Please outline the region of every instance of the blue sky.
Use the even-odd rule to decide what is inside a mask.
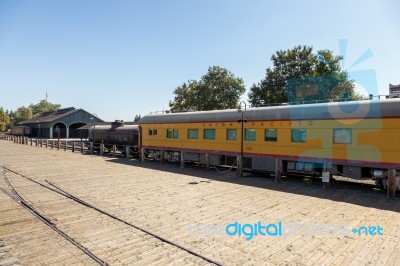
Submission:
[[[300,44],[313,46],[315,50],[329,49],[340,55],[339,40],[348,40],[344,68],[354,72],[370,69],[376,77],[378,94],[388,94],[388,83],[400,84],[400,15],[400,1],[389,1],[329,1],[306,0],[302,1],[218,0],[160,0],[134,1],[74,0],[44,1],[0,0],[0,105],[9,110],[39,102],[48,92],[48,101],[68,107],[82,108],[108,121],[117,119],[132,120],[136,114],[144,115],[152,111],[168,109],[168,102],[173,99],[173,90],[187,80],[198,79],[207,72],[208,67],[216,65],[226,68],[244,80],[247,89],[265,77],[265,69],[271,66],[270,56],[278,50],[289,49]],[[364,60],[352,66],[368,49]],[[241,98],[247,100],[247,93]]]

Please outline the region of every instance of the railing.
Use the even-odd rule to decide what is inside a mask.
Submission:
[[[42,147],[66,151],[69,150],[73,152],[77,152],[78,151],[83,154],[92,154],[92,155],[96,153],[102,156],[107,152],[112,154],[112,157],[116,157],[118,155],[123,155],[129,160],[131,156],[138,157],[138,145],[107,145],[107,146],[103,143],[96,143],[85,141],[68,140],[48,139],[31,138],[24,136],[6,135],[4,139],[8,141],[13,141],[14,143],[32,146]]]

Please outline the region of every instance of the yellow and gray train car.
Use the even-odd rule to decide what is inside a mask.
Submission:
[[[171,160],[179,160],[182,151],[185,161],[196,161],[204,164],[206,153],[211,157],[211,163],[215,165],[232,165],[239,155],[243,154],[243,168],[260,171],[274,171],[276,158],[282,160],[282,171],[286,173],[309,174],[320,174],[324,164],[328,164],[334,173],[353,178],[372,177],[382,169],[400,169],[400,99],[387,99],[387,100],[343,102],[252,108],[245,110],[224,110],[147,115],[140,120],[141,134],[141,147],[148,156],[157,158],[162,150]]]

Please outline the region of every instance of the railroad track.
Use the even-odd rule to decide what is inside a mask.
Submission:
[[[155,246],[154,253],[160,252],[159,247],[161,241],[163,248],[166,253],[177,252],[188,261],[197,263],[201,260],[205,263],[209,263],[213,265],[223,265],[214,260],[172,241],[116,216],[73,195],[50,181],[46,180],[46,183],[42,183],[9,168],[5,166],[1,166],[3,172],[3,187],[0,186],[1,191],[28,211],[47,226],[81,251],[99,265],[124,264],[130,259],[124,261],[119,259],[114,253],[119,252],[109,252],[115,248],[98,248],[93,243],[102,242],[101,239],[93,239],[91,243],[90,236],[97,235],[96,232],[81,235],[82,231],[76,221],[72,225],[61,222],[64,220],[68,221],[68,217],[64,218],[61,210],[46,212],[42,210],[49,210],[51,205],[55,205],[53,201],[43,204],[33,203],[36,194],[42,198],[46,199],[43,193],[51,194],[57,198],[56,202],[60,203],[66,209],[74,209],[74,213],[90,213],[89,217],[85,217],[82,219],[85,223],[89,223],[99,231],[105,230],[112,232],[118,231],[122,232],[125,237],[129,234],[133,235],[127,239],[133,239],[151,242],[150,246]],[[8,173],[16,177],[11,183]],[[109,235],[103,237],[110,242],[113,242]],[[26,193],[28,189],[35,193]],[[18,183],[18,188],[12,183]],[[32,196],[29,200],[26,195]],[[101,226],[107,224],[106,228]],[[144,259],[139,256],[138,259]],[[19,191],[24,188],[22,192]]]

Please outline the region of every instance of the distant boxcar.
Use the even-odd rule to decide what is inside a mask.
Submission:
[[[25,136],[29,136],[31,133],[31,129],[29,127],[21,126],[14,126],[11,130],[11,134],[16,136],[20,136],[24,135]]]

